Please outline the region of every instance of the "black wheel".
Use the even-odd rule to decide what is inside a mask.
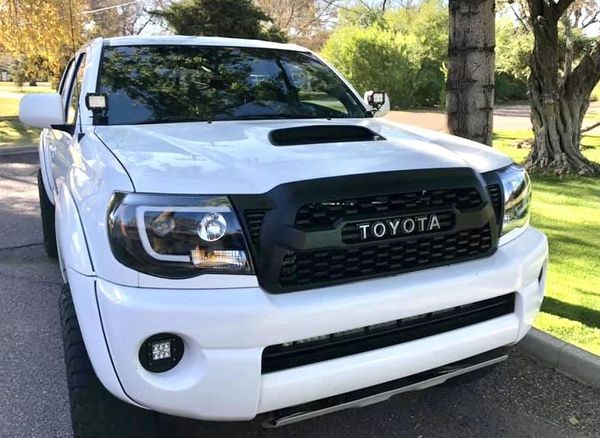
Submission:
[[[158,414],[138,408],[121,401],[108,392],[99,381],[93,369],[86,350],[80,330],[69,287],[65,285],[62,291],[59,303],[64,350],[73,433],[75,438],[128,437],[136,437],[153,438],[159,436]],[[102,338],[96,342],[105,342]]]
[[[38,170],[37,178],[38,184],[39,202],[41,213],[43,237],[45,250],[46,254],[51,258],[57,258],[58,254],[55,230],[55,209],[47,195],[43,182],[41,170]]]

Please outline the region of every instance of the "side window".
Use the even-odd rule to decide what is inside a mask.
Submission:
[[[79,109],[78,106],[82,85],[85,62],[85,54],[82,54],[77,61],[77,69],[75,73],[74,80],[71,80],[69,85],[68,102],[66,109],[66,122],[69,126],[75,124],[77,114]]]
[[[76,63],[74,58],[72,58],[66,68],[61,79],[58,90],[58,93],[61,94],[63,105],[65,108],[67,103],[69,96],[68,96],[70,89],[71,80],[73,76]]]
[[[68,79],[72,76],[72,70],[74,67],[74,58],[71,58],[63,72],[61,79],[58,86],[57,92],[62,95],[63,95]],[[67,100],[63,96],[63,101]]]

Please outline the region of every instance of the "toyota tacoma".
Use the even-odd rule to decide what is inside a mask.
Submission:
[[[28,95],[20,103],[20,120],[41,130],[39,190],[45,248],[49,256],[57,257],[64,282],[60,305],[72,422],[76,436],[111,435],[132,423],[138,432],[153,429],[158,413],[201,420],[234,421],[257,419],[267,427],[276,427],[346,408],[364,406],[406,391],[418,390],[489,369],[506,358],[506,348],[520,341],[531,327],[543,299],[548,253],[546,236],[529,225],[531,186],[526,171],[492,148],[450,135],[393,122],[382,117],[391,108],[387,94],[373,90],[361,97],[344,78],[318,56],[301,46],[240,39],[174,36],[95,39],[80,49],[67,66],[56,93]]]

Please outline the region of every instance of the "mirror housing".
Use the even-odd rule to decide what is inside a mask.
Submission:
[[[19,108],[19,120],[24,124],[31,127],[42,128],[50,128],[54,125],[64,126],[65,122],[65,116],[62,99],[60,93],[43,93],[41,94],[27,94],[21,98]]]
[[[391,109],[389,97],[385,92],[369,90],[370,91],[365,92],[363,98],[366,105],[370,108],[372,112],[375,117],[381,117],[387,114]]]

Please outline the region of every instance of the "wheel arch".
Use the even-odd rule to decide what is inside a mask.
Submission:
[[[87,241],[76,204],[66,185],[62,185],[55,199],[55,208],[56,214],[55,219],[57,244],[60,256],[61,270],[64,274],[68,267],[83,275],[88,276],[94,275],[94,268]]]
[[[56,205],[53,189],[51,170],[50,160],[47,155],[48,153],[47,148],[43,145],[45,144],[44,139],[46,134],[46,130],[43,130],[41,134],[38,147],[38,151],[41,174],[44,189],[48,198],[53,205]]]

